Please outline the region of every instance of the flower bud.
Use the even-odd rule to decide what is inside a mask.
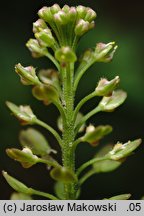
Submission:
[[[38,12],[39,17],[45,21],[49,23],[52,22],[53,22],[53,15],[51,11],[51,9],[52,8],[48,7],[45,6],[41,8]]]
[[[56,24],[59,25],[63,25],[67,24],[68,20],[67,15],[64,11],[60,10],[62,11],[57,12],[59,13],[54,14],[54,19]]]
[[[70,7],[68,5],[64,5],[62,9],[62,12],[63,10],[66,14],[69,13]]]
[[[95,58],[97,62],[102,62],[106,63],[111,61],[113,58],[113,56],[117,48],[117,46],[115,46],[115,42],[111,42],[107,44],[102,43],[98,43],[95,50]]]
[[[45,29],[35,34],[36,39],[38,40],[41,46],[47,47],[51,47],[52,48],[54,46],[55,42],[55,40],[50,30],[51,29]]]
[[[37,76],[36,77],[35,68],[31,66],[25,67],[23,67],[20,63],[16,65],[15,68],[16,73],[20,76],[21,80],[21,82],[25,85],[36,85],[40,84],[40,82]]]
[[[54,14],[60,11],[61,9],[59,5],[58,4],[54,4],[54,5],[50,7],[51,13]]]
[[[93,146],[96,146],[98,143],[100,139],[101,139],[112,131],[112,127],[110,125],[102,126],[95,127],[92,125],[91,125],[87,127],[85,135],[80,139],[84,142],[87,142]]]
[[[59,94],[56,88],[53,86],[49,84],[50,85],[46,85],[42,84],[42,85],[35,86],[32,90],[32,93],[35,98],[39,100],[44,102],[45,105],[49,105],[51,103],[55,101],[58,101],[59,99]]]
[[[84,19],[87,13],[87,8],[81,5],[79,5],[78,7],[77,5],[76,11],[77,9],[78,17],[78,18],[83,19]]]
[[[95,19],[97,15],[96,15],[95,11],[90,8],[87,8],[87,12],[85,17],[84,20],[90,22],[91,22]]]
[[[33,113],[30,107],[31,106],[25,106],[19,105],[21,106],[16,106],[16,105],[12,103],[7,101],[6,104],[8,107],[12,112],[17,119],[18,117],[18,119],[22,125],[33,124],[34,124],[37,118],[36,117]]]
[[[79,36],[80,36],[84,35],[88,30],[89,32],[90,23],[87,21],[82,20],[84,19],[80,19],[76,25],[75,28],[75,34]]]
[[[103,78],[99,81],[98,85],[95,90],[98,97],[99,96],[107,96],[111,95],[114,89],[116,88],[120,81],[119,76],[116,76],[113,80],[109,81],[108,80]]]
[[[94,53],[92,49],[87,49],[83,54],[81,58],[80,59],[81,62],[84,63],[89,63],[89,61],[91,61],[94,57]]]
[[[75,22],[75,21],[77,17],[77,12],[75,7],[71,7],[68,12],[69,20],[71,22]]]
[[[32,152],[28,147],[24,147],[26,148],[23,148],[23,150],[15,149],[16,148],[6,149],[6,151],[7,155],[11,158],[21,163],[24,168],[29,168],[38,162],[38,158],[35,154],[34,156]]]
[[[72,62],[71,63],[76,61],[77,59],[77,58],[75,54],[71,48],[69,47],[63,47],[59,49],[55,52],[55,57],[59,62],[64,63],[68,63]]]
[[[125,144],[117,143],[114,147],[108,154],[109,158],[112,160],[119,160],[128,156],[140,145],[142,141],[141,139],[136,139],[138,140],[130,141],[129,141],[126,143]]]
[[[41,47],[36,39],[30,39],[26,44],[26,45],[31,52],[33,57],[36,58],[41,57],[47,54],[47,49],[45,47]]]
[[[60,167],[52,169],[52,171],[50,173],[51,176],[54,180],[59,181],[64,183],[68,183],[72,182],[77,181],[77,177],[76,176],[72,171],[65,167]]]
[[[126,92],[125,92],[121,90],[116,90],[118,91],[114,91],[111,96],[107,97],[106,96],[104,97],[103,98],[100,102],[99,105],[101,109],[101,111],[109,112],[113,111],[122,104],[125,100],[127,96]]]
[[[33,23],[33,33],[35,33],[39,32],[43,29],[47,29],[47,26],[43,19],[38,19],[37,21]]]
[[[35,129],[31,128],[27,128],[29,129],[23,130],[21,131],[19,137],[20,142],[23,147],[27,147],[30,148],[33,153],[33,154],[43,156],[49,154],[51,151],[51,149],[49,145],[47,140],[45,138],[40,132]]]

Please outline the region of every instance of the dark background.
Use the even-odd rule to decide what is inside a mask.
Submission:
[[[102,144],[120,141],[124,142],[138,138],[143,138],[144,134],[144,116],[143,112],[144,108],[144,45],[144,6],[142,1],[116,1],[112,0],[106,1],[102,0],[90,1],[58,1],[30,0],[20,1],[15,0],[11,1],[2,1],[0,8],[0,104],[0,169],[8,171],[12,175],[21,180],[29,186],[39,190],[52,192],[53,181],[50,179],[47,171],[43,165],[37,165],[31,169],[25,170],[17,163],[7,157],[4,150],[8,147],[19,147],[18,135],[21,127],[15,118],[11,116],[5,105],[5,101],[9,100],[17,104],[30,104],[37,116],[43,120],[56,127],[55,122],[58,116],[58,112],[52,104],[50,107],[45,107],[31,96],[31,88],[22,86],[17,76],[14,71],[14,65],[19,62],[26,66],[31,65],[38,68],[48,68],[53,65],[45,58],[34,60],[25,46],[26,41],[32,36],[32,24],[37,18],[37,10],[46,5],[50,6],[55,3],[59,3],[61,6],[65,4],[74,5],[82,4],[93,8],[97,12],[98,16],[96,20],[96,28],[93,30],[82,39],[77,52],[81,53],[85,48],[94,47],[97,42],[105,42],[116,41],[119,47],[112,63],[106,64],[97,64],[90,69],[81,80],[77,94],[76,101],[93,90],[99,78],[105,76],[110,79],[119,74],[121,81],[120,87],[127,91],[128,97],[124,105],[118,109],[113,113],[105,113],[94,116],[90,121],[96,125],[101,124],[111,124],[114,128],[113,133],[104,139]],[[144,146],[142,144],[135,154],[131,157],[117,170],[112,173],[96,175],[83,185],[82,192],[80,199],[99,199],[123,193],[132,193],[132,199],[140,199],[144,192]],[[96,149],[92,148],[87,144],[81,144],[77,150],[77,166],[91,157],[95,154]],[[11,192],[13,191],[0,175],[0,199],[9,199]],[[51,143],[52,147],[57,148],[55,141],[44,129],[39,128],[46,136]],[[82,111],[85,113],[96,105],[93,99],[90,103],[83,107]]]

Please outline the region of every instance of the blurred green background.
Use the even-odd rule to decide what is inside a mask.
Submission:
[[[81,81],[77,92],[76,102],[81,98],[93,90],[100,77],[106,77],[110,79],[119,74],[121,81],[120,87],[127,91],[128,97],[124,105],[112,113],[99,114],[90,120],[94,125],[103,124],[111,124],[114,128],[113,133],[104,139],[102,144],[119,141],[126,142],[127,140],[144,137],[144,38],[144,6],[142,1],[116,1],[112,0],[106,1],[102,0],[88,1],[60,1],[30,0],[20,1],[15,0],[11,1],[2,1],[1,5],[0,20],[0,121],[0,169],[8,171],[12,175],[26,183],[27,185],[40,190],[52,192],[53,181],[49,177],[48,173],[44,166],[38,165],[25,171],[17,162],[15,162],[7,157],[4,150],[8,147],[19,147],[18,135],[21,127],[15,118],[11,116],[5,105],[5,101],[9,100],[17,104],[30,104],[37,116],[43,120],[56,127],[55,122],[58,116],[58,112],[53,105],[44,108],[43,104],[35,100],[31,95],[31,88],[22,86],[14,70],[14,65],[20,61],[24,66],[31,65],[39,69],[52,67],[52,64],[46,59],[42,58],[37,60],[33,59],[25,46],[26,41],[32,36],[32,24],[37,18],[37,11],[43,6],[58,3],[62,6],[63,4],[76,5],[82,4],[93,8],[97,12],[98,16],[96,20],[96,28],[86,35],[81,41],[78,50],[78,55],[85,49],[91,47],[95,47],[96,42],[105,42],[116,41],[119,47],[112,63],[106,64],[95,64],[85,75]],[[99,199],[115,195],[121,193],[133,193],[132,199],[139,199],[144,193],[144,148],[142,144],[135,154],[126,161],[119,169],[112,173],[96,175],[83,185],[82,192],[80,199]],[[87,144],[81,144],[77,150],[77,166],[91,157],[95,154],[96,149],[91,147]],[[0,199],[9,199],[12,190],[0,174]],[[43,129],[39,128],[46,136],[51,143],[53,147],[58,149],[55,140]],[[83,107],[82,112],[85,113],[96,105],[93,99],[90,103]]]

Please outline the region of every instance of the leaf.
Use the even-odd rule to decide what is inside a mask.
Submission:
[[[70,170],[64,167],[59,167],[52,169],[52,171],[50,173],[51,176],[54,180],[59,181],[65,183],[67,183],[77,181],[77,179],[74,173]]]
[[[99,105],[101,109],[101,111],[109,112],[113,111],[122,104],[125,100],[127,96],[126,92],[125,92],[121,90],[116,90],[118,91],[114,91],[111,96],[107,97],[102,97],[104,98],[100,101]]]
[[[20,142],[23,147],[27,147],[31,149],[33,153],[34,154],[42,156],[48,154],[52,151],[51,147],[50,147],[48,142],[42,134],[37,130],[32,128],[27,128],[29,129],[23,130],[21,131],[19,137]]]
[[[110,160],[106,159],[108,160],[99,161],[93,164],[93,169],[95,172],[96,173],[110,172],[113,171],[119,167],[123,162],[122,160],[120,161],[121,160],[117,161]],[[108,146],[104,146],[102,149],[101,148],[95,156],[95,158],[100,158],[104,156],[112,149],[112,145],[106,145]]]
[[[19,193],[15,192],[11,194],[10,200],[32,200],[32,197],[29,195],[23,193]]]
[[[3,171],[2,173],[7,182],[15,191],[26,194],[31,194],[31,188],[29,188],[24,184],[19,181],[8,174],[7,172]]]
[[[112,150],[108,153],[108,157],[113,160],[119,160],[128,156],[136,149],[138,148],[142,141],[141,139],[136,139],[138,140],[130,141],[129,141],[126,143],[125,144],[117,143]]]
[[[124,194],[115,196],[112,197],[107,199],[106,197],[105,200],[128,200],[131,196],[131,194]]]
[[[87,127],[85,135],[80,139],[84,142],[87,142],[94,146],[96,146],[100,139],[102,139],[105,135],[109,134],[112,130],[112,127],[109,125],[104,125],[106,126],[100,125],[102,126],[95,127],[92,125],[91,125]]]

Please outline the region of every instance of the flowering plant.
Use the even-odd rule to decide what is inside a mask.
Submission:
[[[106,146],[100,149],[91,160],[86,162],[76,169],[75,164],[75,152],[77,147],[80,143],[87,142],[93,147],[97,147],[103,137],[112,132],[112,126],[108,125],[102,125],[96,126],[91,124],[86,127],[86,122],[94,115],[100,112],[112,112],[124,102],[127,96],[126,92],[122,90],[116,90],[120,81],[119,75],[110,81],[105,78],[100,79],[94,91],[82,99],[79,103],[75,105],[75,96],[79,82],[86,71],[96,62],[102,62],[106,63],[111,61],[117,48],[114,41],[107,44],[102,43],[98,43],[94,49],[89,49],[84,52],[78,62],[77,47],[81,37],[94,27],[95,23],[96,13],[90,8],[82,6],[72,7],[65,5],[61,8],[56,4],[52,5],[54,6],[41,8],[38,13],[39,19],[33,23],[33,32],[36,39],[30,39],[26,45],[31,52],[34,58],[42,57],[46,57],[52,61],[55,66],[55,69],[40,70],[37,75],[35,68],[31,66],[25,67],[20,64],[15,65],[15,71],[20,77],[22,84],[32,86],[32,94],[37,100],[41,101],[47,106],[54,103],[60,114],[57,122],[58,128],[61,132],[61,134],[49,125],[37,118],[29,106],[17,106],[10,102],[5,103],[22,125],[38,125],[43,127],[51,133],[56,139],[61,149],[62,157],[61,163],[54,158],[55,150],[51,148],[48,142],[40,132],[31,127],[21,131],[19,137],[22,149],[11,148],[6,150],[7,155],[11,158],[21,163],[24,168],[28,168],[38,163],[46,164],[50,171],[51,178],[55,180],[55,195],[43,192],[30,188],[3,171],[3,175],[12,188],[17,192],[13,197],[20,199],[32,199],[31,195],[39,195],[52,200],[59,199],[78,199],[82,184],[91,176],[97,173],[104,172],[110,172],[118,168],[125,160],[141,143],[141,139],[129,141],[124,144],[118,142],[113,146]],[[81,107],[87,102],[94,97],[100,97],[100,102],[91,111],[83,115],[80,111]],[[131,194],[123,194],[108,199],[128,199]]]

